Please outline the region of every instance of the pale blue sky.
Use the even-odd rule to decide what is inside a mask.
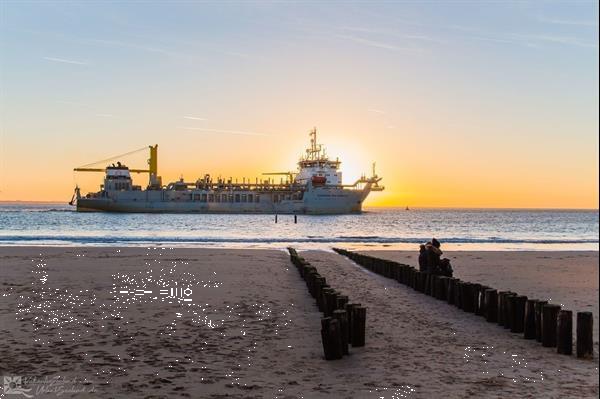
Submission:
[[[0,69],[3,166],[0,177],[8,181],[6,163],[21,159],[33,150],[32,168],[49,168],[59,177],[74,166],[158,141],[173,172],[216,168],[217,159],[239,165],[212,150],[202,165],[192,161],[200,146],[227,146],[236,154],[247,151],[247,163],[262,168],[279,169],[303,149],[306,131],[316,124],[335,143],[346,137],[350,147],[365,149],[353,152],[361,166],[376,158],[387,175],[395,179],[397,169],[410,178],[427,166],[443,169],[441,161],[421,162],[413,156],[423,141],[438,143],[433,158],[472,159],[453,170],[475,180],[492,175],[507,184],[523,169],[529,178],[575,175],[597,195],[598,67],[598,2],[362,2],[15,2],[0,2]],[[284,149],[266,158],[258,152],[277,139]],[[12,199],[23,191],[7,182],[0,189]],[[392,161],[404,150],[408,162],[395,166]],[[510,157],[515,171],[508,173],[504,164]],[[566,163],[555,171],[557,158]],[[174,143],[187,144],[176,150]],[[480,168],[482,175],[471,175]]]

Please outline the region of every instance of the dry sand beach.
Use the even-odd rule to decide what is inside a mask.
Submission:
[[[0,369],[3,375],[36,378],[78,378],[72,385],[87,392],[65,396],[96,397],[280,397],[451,398],[474,397],[598,397],[597,318],[594,336],[596,352],[593,362],[564,356],[432,298],[362,269],[346,258],[330,252],[310,251],[302,253],[334,287],[368,308],[366,347],[351,349],[351,355],[337,361],[323,361],[320,333],[320,313],[285,251],[266,250],[102,248],[0,247],[0,326],[2,332]],[[463,252],[450,254],[457,276],[532,296],[549,297],[575,311],[592,310],[598,316],[598,252]],[[377,255],[412,264],[417,260],[413,252],[376,251]],[[56,393],[35,391],[45,384],[29,385],[36,397],[55,397]]]

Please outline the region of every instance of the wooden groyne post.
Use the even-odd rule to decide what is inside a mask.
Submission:
[[[552,304],[545,304],[542,309],[542,318],[541,322],[542,326],[542,346],[547,347],[556,347],[557,343],[557,317],[560,310],[561,306]]]
[[[557,321],[557,352],[561,354],[570,355],[572,354],[572,332],[573,328],[572,321],[573,318],[572,311],[568,310],[560,310],[558,314]]]
[[[577,336],[577,358],[593,359],[593,316],[591,312],[577,312],[577,331],[576,329]]]
[[[542,342],[542,312],[543,306],[547,304],[549,302],[545,301],[540,301],[542,300],[535,302],[535,338],[537,342]]]
[[[365,345],[366,316],[366,308],[361,306],[353,307],[352,322],[352,334],[351,332],[352,340],[352,347],[361,347]]]
[[[528,299],[525,304],[524,327],[524,339],[535,339],[536,337],[535,308],[539,300],[532,299]]]
[[[342,338],[342,333],[340,324],[338,320],[330,317],[326,317],[321,320],[321,329],[322,343],[326,360],[330,360],[341,359],[343,355]]]
[[[485,315],[486,321],[493,323],[497,323],[498,307],[498,297],[497,290],[493,289],[486,289],[484,294],[485,310]]]
[[[338,320],[341,329],[342,353],[345,355],[349,354],[348,347],[349,342],[348,341],[349,334],[348,331],[349,327],[348,323],[348,319],[346,310],[336,309],[333,313],[333,318]]]

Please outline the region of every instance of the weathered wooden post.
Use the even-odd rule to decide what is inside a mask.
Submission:
[[[542,346],[547,347],[557,347],[557,317],[560,310],[562,306],[550,304],[545,304],[542,309]]]
[[[460,297],[461,297],[462,310],[466,312],[470,312],[470,313],[474,312],[474,302],[473,304],[474,297],[472,288],[472,284],[464,281],[461,285],[461,293]]]
[[[535,339],[536,337],[535,309],[536,304],[539,300],[532,299],[528,299],[525,304],[524,327],[524,339]]]
[[[476,314],[480,316],[485,317],[486,315],[485,292],[486,290],[490,288],[490,287],[483,285],[481,285],[478,291],[477,304],[477,308],[478,312]]]
[[[322,325],[321,333],[325,359],[328,360],[333,360],[342,358],[343,354],[341,327],[339,321],[330,317],[326,317],[321,320],[321,327]]]
[[[486,289],[484,294],[485,310],[485,315],[486,321],[495,323],[497,322],[498,312],[498,301],[497,290],[493,289]]]
[[[275,214],[275,223],[279,222],[278,221],[278,216],[279,215]]]
[[[431,274],[430,272],[429,277],[429,290],[427,294],[428,295],[434,297],[436,285],[437,275]]]
[[[323,288],[326,284],[326,279],[323,277],[319,275],[319,276],[315,278],[314,285],[315,294],[314,296],[317,302],[318,305],[320,300],[321,299],[319,299],[322,294],[322,290]]]
[[[419,279],[418,275],[419,271],[414,268],[411,267],[411,278],[410,285],[413,289],[418,291],[418,287]]]
[[[314,279],[318,274],[315,269],[308,269],[305,275],[305,279],[308,290],[310,294],[314,297]]]
[[[535,331],[536,341],[538,342],[542,342],[542,312],[543,306],[547,304],[549,302],[540,300],[535,304]]]
[[[497,321],[497,325],[504,326],[505,322],[504,317],[505,311],[504,311],[506,296],[509,293],[506,291],[501,291],[499,292],[498,293]]]
[[[514,305],[514,299],[516,295],[512,294],[514,295],[507,295],[505,298],[505,313],[504,317],[505,321],[504,327],[507,329],[512,330],[512,328],[514,321],[513,311]]]
[[[527,296],[514,296],[512,303],[512,313],[513,319],[511,327],[511,332],[516,333],[523,333],[524,331],[525,306],[527,300]]]
[[[513,303],[514,299],[513,299],[516,295],[516,293],[510,292],[505,296],[504,317],[504,328],[509,329],[513,328],[512,327],[513,321]]]
[[[448,285],[449,287],[450,278],[446,276],[441,276],[440,279],[441,283],[439,295],[439,299],[447,302],[448,298]]]
[[[481,313],[479,301],[479,294],[482,287],[482,285],[478,283],[472,283],[471,287],[473,298],[473,313],[476,315],[480,315]]]
[[[577,341],[576,346],[578,358],[593,359],[593,314],[590,312],[577,312],[577,324],[576,328],[577,334]]]
[[[431,296],[435,298],[436,299],[440,299],[441,294],[440,292],[442,288],[442,277],[434,274],[433,279],[433,288],[431,294]]]
[[[454,297],[454,305],[460,309],[462,309],[462,299],[461,294],[462,286],[463,282],[459,279],[458,278],[455,282]]]
[[[572,311],[568,310],[560,310],[558,314],[557,323],[557,353],[561,354],[570,355],[572,354],[572,331],[573,327],[572,322]]]
[[[359,303],[348,303],[347,302],[345,311],[346,310],[348,321],[348,342],[352,344],[352,336],[353,316],[354,308],[359,307],[362,305]]]
[[[421,274],[422,274],[419,270],[415,270],[413,278],[414,282],[414,286],[413,288],[418,291],[421,291],[420,283],[421,281]]]
[[[426,283],[427,273],[423,272],[419,272],[419,278],[418,282],[419,288],[418,286],[418,291],[422,293],[425,293]]]
[[[423,293],[427,295],[429,295],[430,289],[430,273],[425,273],[425,282],[424,289]]]
[[[333,306],[336,294],[335,290],[332,288],[327,288],[322,291],[323,293],[323,312],[325,316],[330,317],[332,313],[333,309]]]
[[[321,286],[320,290],[320,294],[317,298],[317,305],[320,311],[324,313],[325,313],[326,306],[325,299],[325,293],[328,289],[332,289],[328,284],[325,283]],[[325,278],[322,279],[325,280]]]
[[[294,214],[294,222],[296,225],[297,221],[297,216],[298,215]]]
[[[453,303],[454,305],[455,295],[454,291],[455,289],[457,279],[452,277],[448,279],[447,291],[446,294],[447,303],[452,305]]]
[[[347,356],[348,352],[348,320],[346,310],[338,309],[333,312],[333,318],[339,321],[341,331],[342,349],[342,353]]]
[[[366,314],[366,308],[361,306],[353,308],[352,323],[352,347],[360,347],[365,345]]]
[[[338,309],[345,310],[346,305],[348,302],[349,301],[348,296],[342,295],[338,295],[336,299],[336,304],[335,308],[336,310]]]

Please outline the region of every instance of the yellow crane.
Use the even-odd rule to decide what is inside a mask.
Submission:
[[[105,172],[107,168],[92,168],[88,166],[90,166],[106,162],[129,155],[136,153],[143,150],[149,149],[150,152],[148,162],[148,169],[129,169],[130,172],[141,173],[149,173],[151,178],[152,176],[156,177],[158,173],[157,167],[158,145],[145,147],[123,154],[115,156],[89,164],[80,167],[74,168],[74,172]]]

